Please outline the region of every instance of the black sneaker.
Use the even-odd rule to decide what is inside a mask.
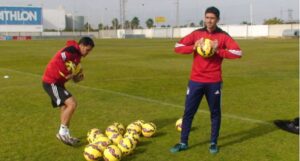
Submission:
[[[296,125],[294,121],[282,120],[276,120],[275,119],[274,124],[281,129],[292,133],[300,135],[299,134],[299,126]]]

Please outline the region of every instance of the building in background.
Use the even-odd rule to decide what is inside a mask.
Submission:
[[[48,30],[53,30],[60,31],[65,30],[66,26],[66,13],[63,7],[59,7],[58,9],[43,9],[43,28],[45,31]]]
[[[60,7],[56,9],[45,9],[41,7],[25,6],[20,7],[16,6],[0,6],[0,32],[6,32],[4,33],[13,32],[40,32],[52,30],[53,31],[61,31],[65,30],[74,31],[80,31],[84,30],[84,16],[77,15],[67,14],[64,8]]]
[[[70,14],[68,14],[64,17],[66,17],[66,30],[71,30],[80,31],[84,30],[84,16],[78,16]]]

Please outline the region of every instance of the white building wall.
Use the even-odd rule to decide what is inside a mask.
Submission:
[[[44,29],[48,29],[63,30],[66,28],[66,17],[65,19],[66,12],[62,9],[43,9],[43,25]]]
[[[299,24],[284,24],[282,25],[270,25],[269,28],[269,36],[272,37],[279,37],[283,36],[283,32],[287,30],[299,30]]]
[[[226,25],[226,30],[223,31],[227,32],[230,36],[235,37],[247,37],[248,31],[248,26],[246,25],[228,25],[227,27]]]
[[[157,28],[147,29],[125,30],[101,30],[98,32],[42,32],[42,26],[39,27],[40,32],[36,32],[36,28],[33,33],[31,26],[22,25],[18,26],[0,26],[0,35],[19,36],[23,35],[26,36],[75,36],[90,35],[96,38],[124,38],[125,34],[138,35],[144,34],[146,38],[181,38],[200,28],[201,27],[191,28]],[[293,36],[297,32],[299,36],[299,24],[285,24],[281,25],[252,25],[247,26],[243,25],[232,25],[234,26],[228,25],[221,26],[219,27],[233,37],[242,37],[246,38],[251,37],[274,37]],[[290,35],[283,35],[284,31],[286,34],[290,32]]]
[[[180,34],[180,37],[183,37],[189,34],[195,30],[199,29],[199,27],[195,28],[188,27],[190,28],[180,28],[180,32],[179,30]]]
[[[0,25],[0,32],[41,32],[43,31],[43,27],[40,25]]]
[[[143,32],[144,30],[145,37],[149,38],[153,38],[153,29],[144,29]]]
[[[251,25],[249,26],[248,27],[248,36],[251,37],[267,37],[268,35],[268,25]]]

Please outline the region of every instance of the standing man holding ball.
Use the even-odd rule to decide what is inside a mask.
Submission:
[[[194,31],[180,40],[175,47],[175,52],[181,54],[193,54],[193,64],[187,91],[185,106],[183,117],[181,136],[180,142],[169,150],[173,153],[188,149],[188,140],[191,127],[194,116],[204,95],[209,105],[211,122],[211,136],[209,149],[210,153],[214,154],[218,152],[218,148],[217,144],[221,122],[221,97],[222,75],[221,65],[224,58],[231,59],[241,58],[242,52],[238,44],[225,32],[216,25],[220,19],[220,11],[215,7],[208,7],[205,12],[205,27]]]

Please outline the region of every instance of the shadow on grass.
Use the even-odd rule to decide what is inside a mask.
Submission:
[[[150,142],[152,141],[146,141],[144,140],[140,142],[136,145],[139,147],[146,146],[152,143]]]
[[[156,137],[161,137],[167,134],[165,133],[167,132],[163,132],[159,131],[153,136]]]
[[[72,147],[77,148],[78,148],[88,145],[88,141],[87,141],[85,136],[82,136],[77,139],[80,139],[80,142]]]
[[[122,161],[129,161],[133,160],[140,154],[144,153],[146,151],[147,150],[142,148],[139,148],[135,149],[133,153],[127,156],[123,156],[122,159]]]
[[[191,127],[191,130],[189,131],[198,131],[199,127],[200,126],[194,126],[196,127]]]
[[[174,125],[174,129],[175,127],[176,120],[179,118],[163,118],[161,119],[155,119],[150,122],[154,122],[152,123],[156,124],[158,130],[162,128],[171,124]]]
[[[222,148],[247,141],[253,139],[267,135],[272,132],[279,129],[274,126],[275,125],[269,124],[259,124],[259,125],[253,128],[237,132],[223,136],[222,137],[222,132],[219,134],[221,135],[218,140],[222,142],[223,143],[219,144],[219,148]],[[201,142],[193,145],[189,147],[192,148],[198,146],[204,145],[205,143],[208,147],[208,145],[210,142],[210,140],[206,140],[206,141]],[[273,121],[269,121],[270,123]]]

